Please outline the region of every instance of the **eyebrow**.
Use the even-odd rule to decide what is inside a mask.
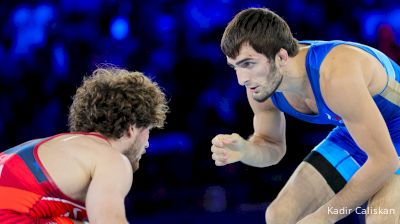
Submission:
[[[251,58],[245,58],[235,63],[237,65],[235,66],[239,66],[239,65],[251,60],[253,59]],[[228,63],[229,66],[233,68],[234,68],[234,65],[230,63]]]

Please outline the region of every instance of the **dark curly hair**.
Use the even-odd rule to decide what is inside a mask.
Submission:
[[[69,118],[69,127],[71,132],[98,132],[111,139],[117,139],[123,136],[131,125],[138,127],[153,127],[162,128],[165,121],[168,108],[165,95],[157,84],[153,82],[141,72],[131,72],[126,70],[113,67],[103,67],[95,70],[91,76],[85,77],[83,83],[77,90],[70,108]]]
[[[290,29],[287,23],[279,16],[267,8],[248,8],[240,12],[230,21],[225,30],[220,45],[221,49],[225,55],[231,58],[236,58],[243,43],[249,43],[256,52],[263,54],[269,59],[274,60],[275,56],[281,48],[287,50],[289,56],[293,57],[298,53],[297,40],[293,37]]]

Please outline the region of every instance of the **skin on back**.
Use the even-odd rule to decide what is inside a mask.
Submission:
[[[105,140],[95,136],[75,134],[65,134],[57,137],[41,145],[38,150],[38,156],[46,170],[57,186],[64,194],[75,200],[85,202],[90,222],[97,223],[97,219],[105,223],[109,220],[119,220],[119,223],[126,223],[125,210],[123,201],[131,186],[132,182],[132,169],[129,160],[115,149]]]
[[[65,194],[71,198],[79,201],[84,202],[86,197],[86,193],[95,168],[95,161],[101,151],[110,150],[110,146],[106,141],[95,136],[80,135],[72,134],[65,134],[67,135],[62,135],[42,144],[38,150],[38,155],[43,165],[59,189]]]

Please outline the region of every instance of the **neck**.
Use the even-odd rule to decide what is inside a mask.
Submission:
[[[108,139],[108,140],[111,145],[111,147],[118,151],[122,153],[125,151],[126,147],[126,140],[125,142],[124,137],[117,139]]]
[[[305,63],[306,57],[308,50],[308,46],[303,45],[299,45],[299,50],[298,54],[294,57],[289,57],[287,63],[283,72],[283,80],[281,85],[277,91],[284,92],[289,92],[294,93],[300,95],[305,95],[305,90],[309,84]]]

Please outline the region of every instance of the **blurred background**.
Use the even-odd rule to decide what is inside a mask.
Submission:
[[[322,40],[339,39],[360,42],[378,48],[400,63],[400,3],[396,0],[325,0],[238,1],[228,0],[145,0],[112,0],[8,1],[2,0],[0,7],[0,151],[33,138],[38,138],[68,131],[67,122],[68,109],[76,89],[84,75],[89,75],[99,64],[109,63],[131,70],[141,71],[158,82],[164,89],[170,101],[171,112],[168,117],[165,129],[152,131],[149,152],[142,158],[139,171],[135,173],[133,187],[126,200],[126,210],[131,223],[264,223],[264,211],[277,194],[297,166],[307,154],[333,127],[307,124],[287,116],[287,133],[288,153],[280,164],[267,168],[254,168],[238,163],[220,167],[214,165],[210,152],[211,140],[216,134],[236,132],[247,138],[252,132],[252,112],[247,102],[244,89],[237,84],[234,71],[227,66],[225,57],[219,49],[219,42],[226,25],[238,11],[248,7],[268,7],[283,17],[288,22],[297,40],[318,39]],[[339,223],[362,223],[362,217],[352,215]]]

